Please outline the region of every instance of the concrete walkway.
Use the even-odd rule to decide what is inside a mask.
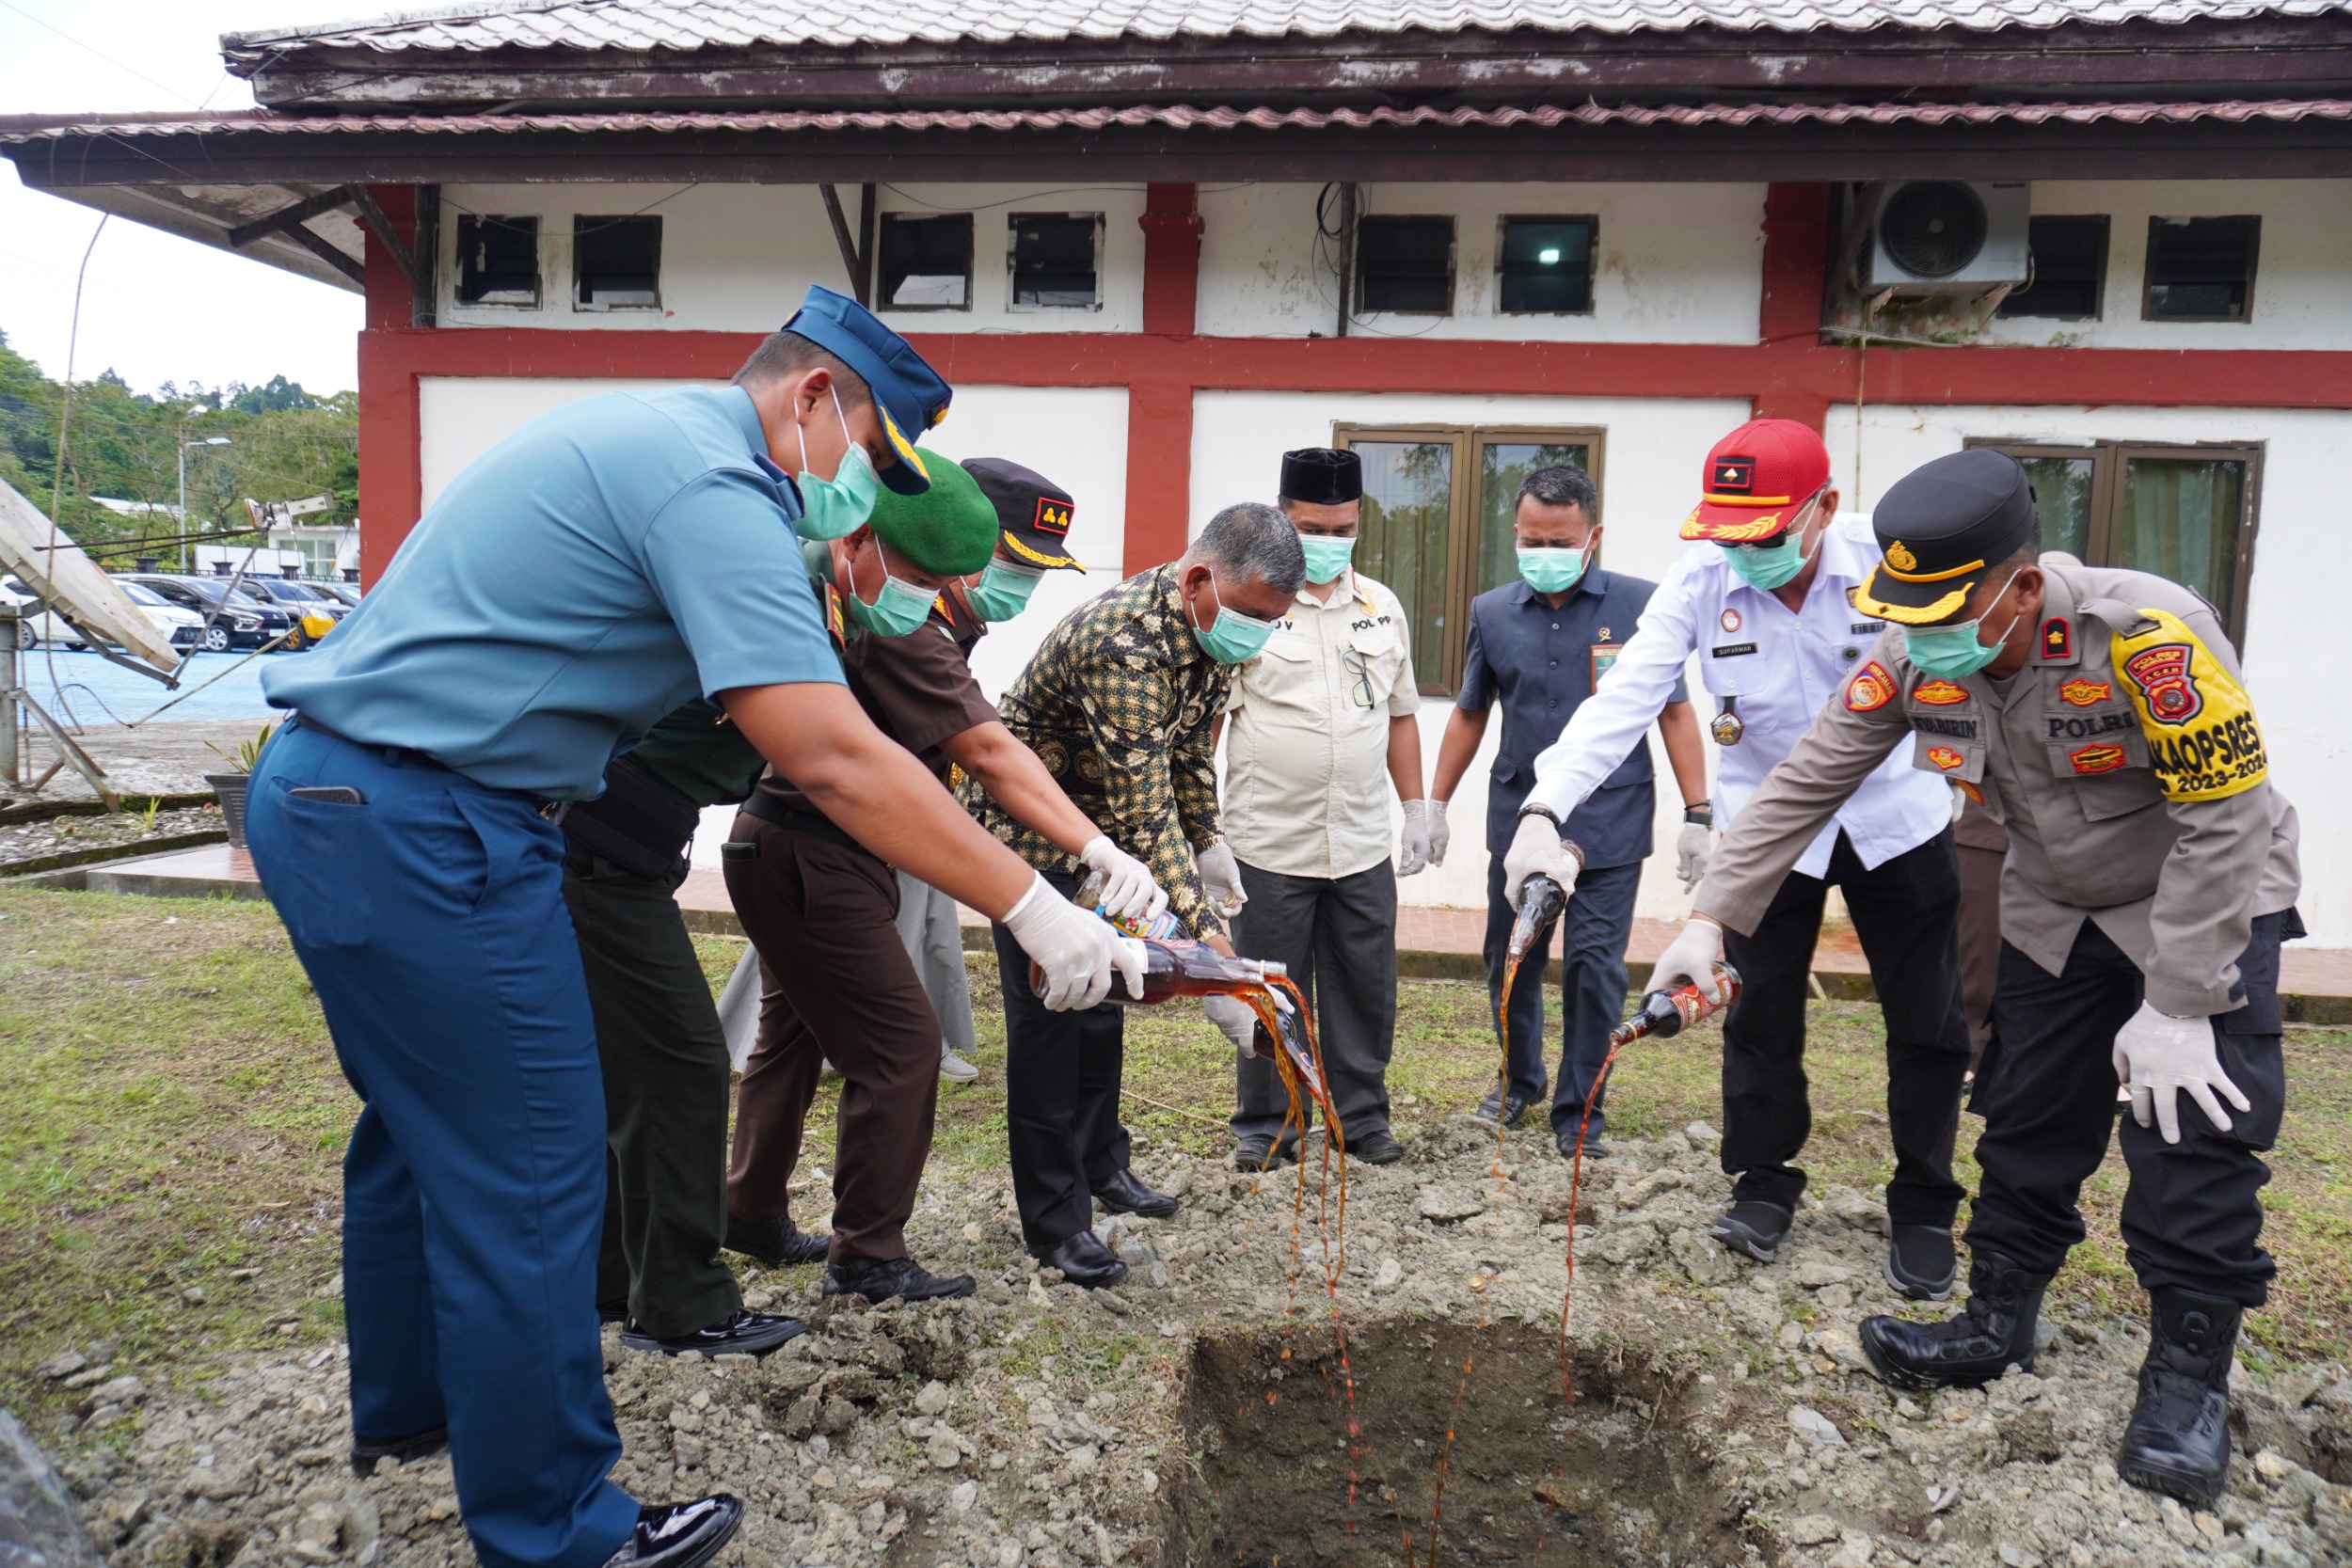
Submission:
[[[25,883],[147,895],[261,897],[262,893],[246,856],[219,845],[168,854],[119,861],[24,879]],[[1471,980],[1483,979],[1484,911],[1406,906],[1400,910],[1397,938],[1400,974],[1408,978]],[[2352,1025],[2352,950],[2289,947],[2281,956],[2281,1004],[2288,1022]],[[1825,931],[1814,954],[1813,972],[1826,995],[1866,1000],[1872,995],[1867,963],[1851,930]],[[690,927],[707,934],[741,936],[720,872],[691,871],[676,897]],[[1628,954],[1633,987],[1645,985],[1652,963],[1679,927],[1674,921],[1636,921]],[[967,909],[961,911],[966,949],[985,949],[990,942],[984,918]],[[1556,939],[1551,972],[1558,974]]]

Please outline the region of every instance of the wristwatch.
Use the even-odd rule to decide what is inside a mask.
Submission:
[[[1711,802],[1703,801],[1692,805],[1686,806],[1683,816],[1684,823],[1712,827]]]
[[[1574,863],[1580,876],[1585,864],[1585,857],[1581,847],[1566,835],[1565,825],[1551,810],[1540,803],[1530,801],[1522,806],[1519,816],[1537,816],[1551,823],[1559,836],[1562,847]]]

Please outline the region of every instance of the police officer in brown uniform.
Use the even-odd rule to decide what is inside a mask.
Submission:
[[[1916,766],[1955,780],[2009,831],[1993,1028],[1974,1091],[1981,1182],[1965,1240],[1973,1255],[1966,1313],[1937,1324],[1867,1319],[1862,1343],[1880,1375],[1900,1387],[1974,1386],[2032,1362],[2042,1291],[2084,1231],[2075,1198],[2109,1147],[2119,1079],[2132,1090],[2120,1138],[2131,1179],[2121,1218],[2128,1259],[2152,1299],[2152,1340],[2117,1466],[2134,1483],[2208,1507],[2225,1483],[2230,1449],[2226,1386],[2242,1311],[2263,1304],[2276,1266],[2260,1244],[2265,1151],[2279,1133],[2284,1090],[2277,987],[2280,943],[2300,935],[2296,814],[2269,783],[2263,739],[2232,648],[2212,608],[2193,592],[2145,572],[2088,568],[2066,553],[2042,553],[2031,486],[2014,460],[1982,448],[1931,461],[1891,488],[1873,517],[1884,558],[1854,602],[1894,625],[1738,819],[1696,895],[1694,917],[1659,963],[1660,984],[1706,970],[1724,927],[1752,927],[1795,855],[1855,784],[1896,746],[1917,735]]]

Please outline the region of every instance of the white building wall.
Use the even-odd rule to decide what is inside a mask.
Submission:
[[[1984,342],[2128,348],[2334,349],[2352,345],[2352,180],[2035,182],[2030,204],[2035,214],[2106,214],[2109,220],[2109,248],[2101,320],[2087,322],[1996,316],[1981,335]],[[2245,323],[2171,323],[2141,320],[2145,263],[2151,217],[2206,217],[2258,214],[2262,219],[2250,320]]]
[[[1238,500],[1273,499],[1282,451],[1330,442],[1334,422],[1598,427],[1605,430],[1602,560],[1606,568],[1657,580],[1687,546],[1675,534],[1693,501],[1692,487],[1714,441],[1749,417],[1745,400],[1689,400],[1203,392],[1196,397],[1190,531],[1195,534],[1220,507]],[[1498,715],[1448,812],[1454,843],[1446,864],[1400,882],[1401,898],[1409,904],[1484,907],[1486,867],[1485,841],[1486,782],[1502,733]],[[1673,876],[1673,843],[1680,822],[1681,800],[1653,727],[1648,743],[1659,776],[1656,849],[1645,869],[1636,912],[1645,918],[1677,918],[1689,912],[1689,896]],[[1425,776],[1433,774],[1451,701],[1425,695],[1420,715]],[[1711,779],[1713,743],[1707,743]]]
[[[1859,423],[1860,485],[1854,486],[1858,429],[1851,404],[1832,407],[1826,434],[1837,483],[1856,489],[1866,510],[1901,476],[1931,458],[1958,451],[1969,436],[2050,441],[2261,442],[2264,453],[2243,662],[2271,756],[2273,782],[2300,808],[2303,891],[2299,908],[2317,945],[2352,946],[2352,821],[2331,808],[2328,781],[2352,765],[2352,737],[2339,719],[2344,705],[2334,658],[2312,656],[2343,616],[2330,551],[2343,531],[2339,494],[2344,455],[2352,446],[2352,412],[2231,409],[1934,407],[1889,405],[1865,407]]]
[[[1754,342],[1761,304],[1763,184],[1372,183],[1359,187],[1361,214],[1454,215],[1456,244],[1454,309],[1450,317],[1373,313],[1349,329],[1369,336],[1562,341]],[[1204,221],[1197,329],[1204,334],[1242,336],[1331,336],[1337,321],[1336,246],[1317,237],[1315,183],[1203,187],[1198,200]],[[1496,308],[1496,254],[1503,214],[1594,215],[1599,246],[1590,314],[1501,316]]]

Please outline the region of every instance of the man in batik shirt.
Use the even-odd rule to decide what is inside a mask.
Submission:
[[[1245,503],[1218,513],[1180,561],[1139,574],[1062,620],[998,705],[1005,725],[1038,752],[1065,793],[1120,848],[1147,864],[1185,932],[1229,952],[1221,916],[1240,904],[1239,871],[1217,814],[1212,724],[1230,693],[1232,665],[1256,655],[1305,578],[1296,531],[1272,507]],[[1117,1115],[1123,1052],[1121,1010],[1109,1003],[1083,1012],[1048,1013],[1029,985],[1027,957],[1001,926],[994,932],[1008,1026],[1007,1112],[1010,1162],[1025,1243],[1041,1260],[1088,1288],[1116,1283],[1126,1269],[1092,1234],[1095,1200],[1111,1212],[1159,1217],[1174,1212],[1177,1200],[1144,1187],[1129,1170],[1129,1138]],[[1065,893],[1076,890],[1081,869],[1068,853],[1006,815],[988,795],[966,783],[962,800],[982,822]],[[1218,1017],[1229,1037],[1247,1023]]]

